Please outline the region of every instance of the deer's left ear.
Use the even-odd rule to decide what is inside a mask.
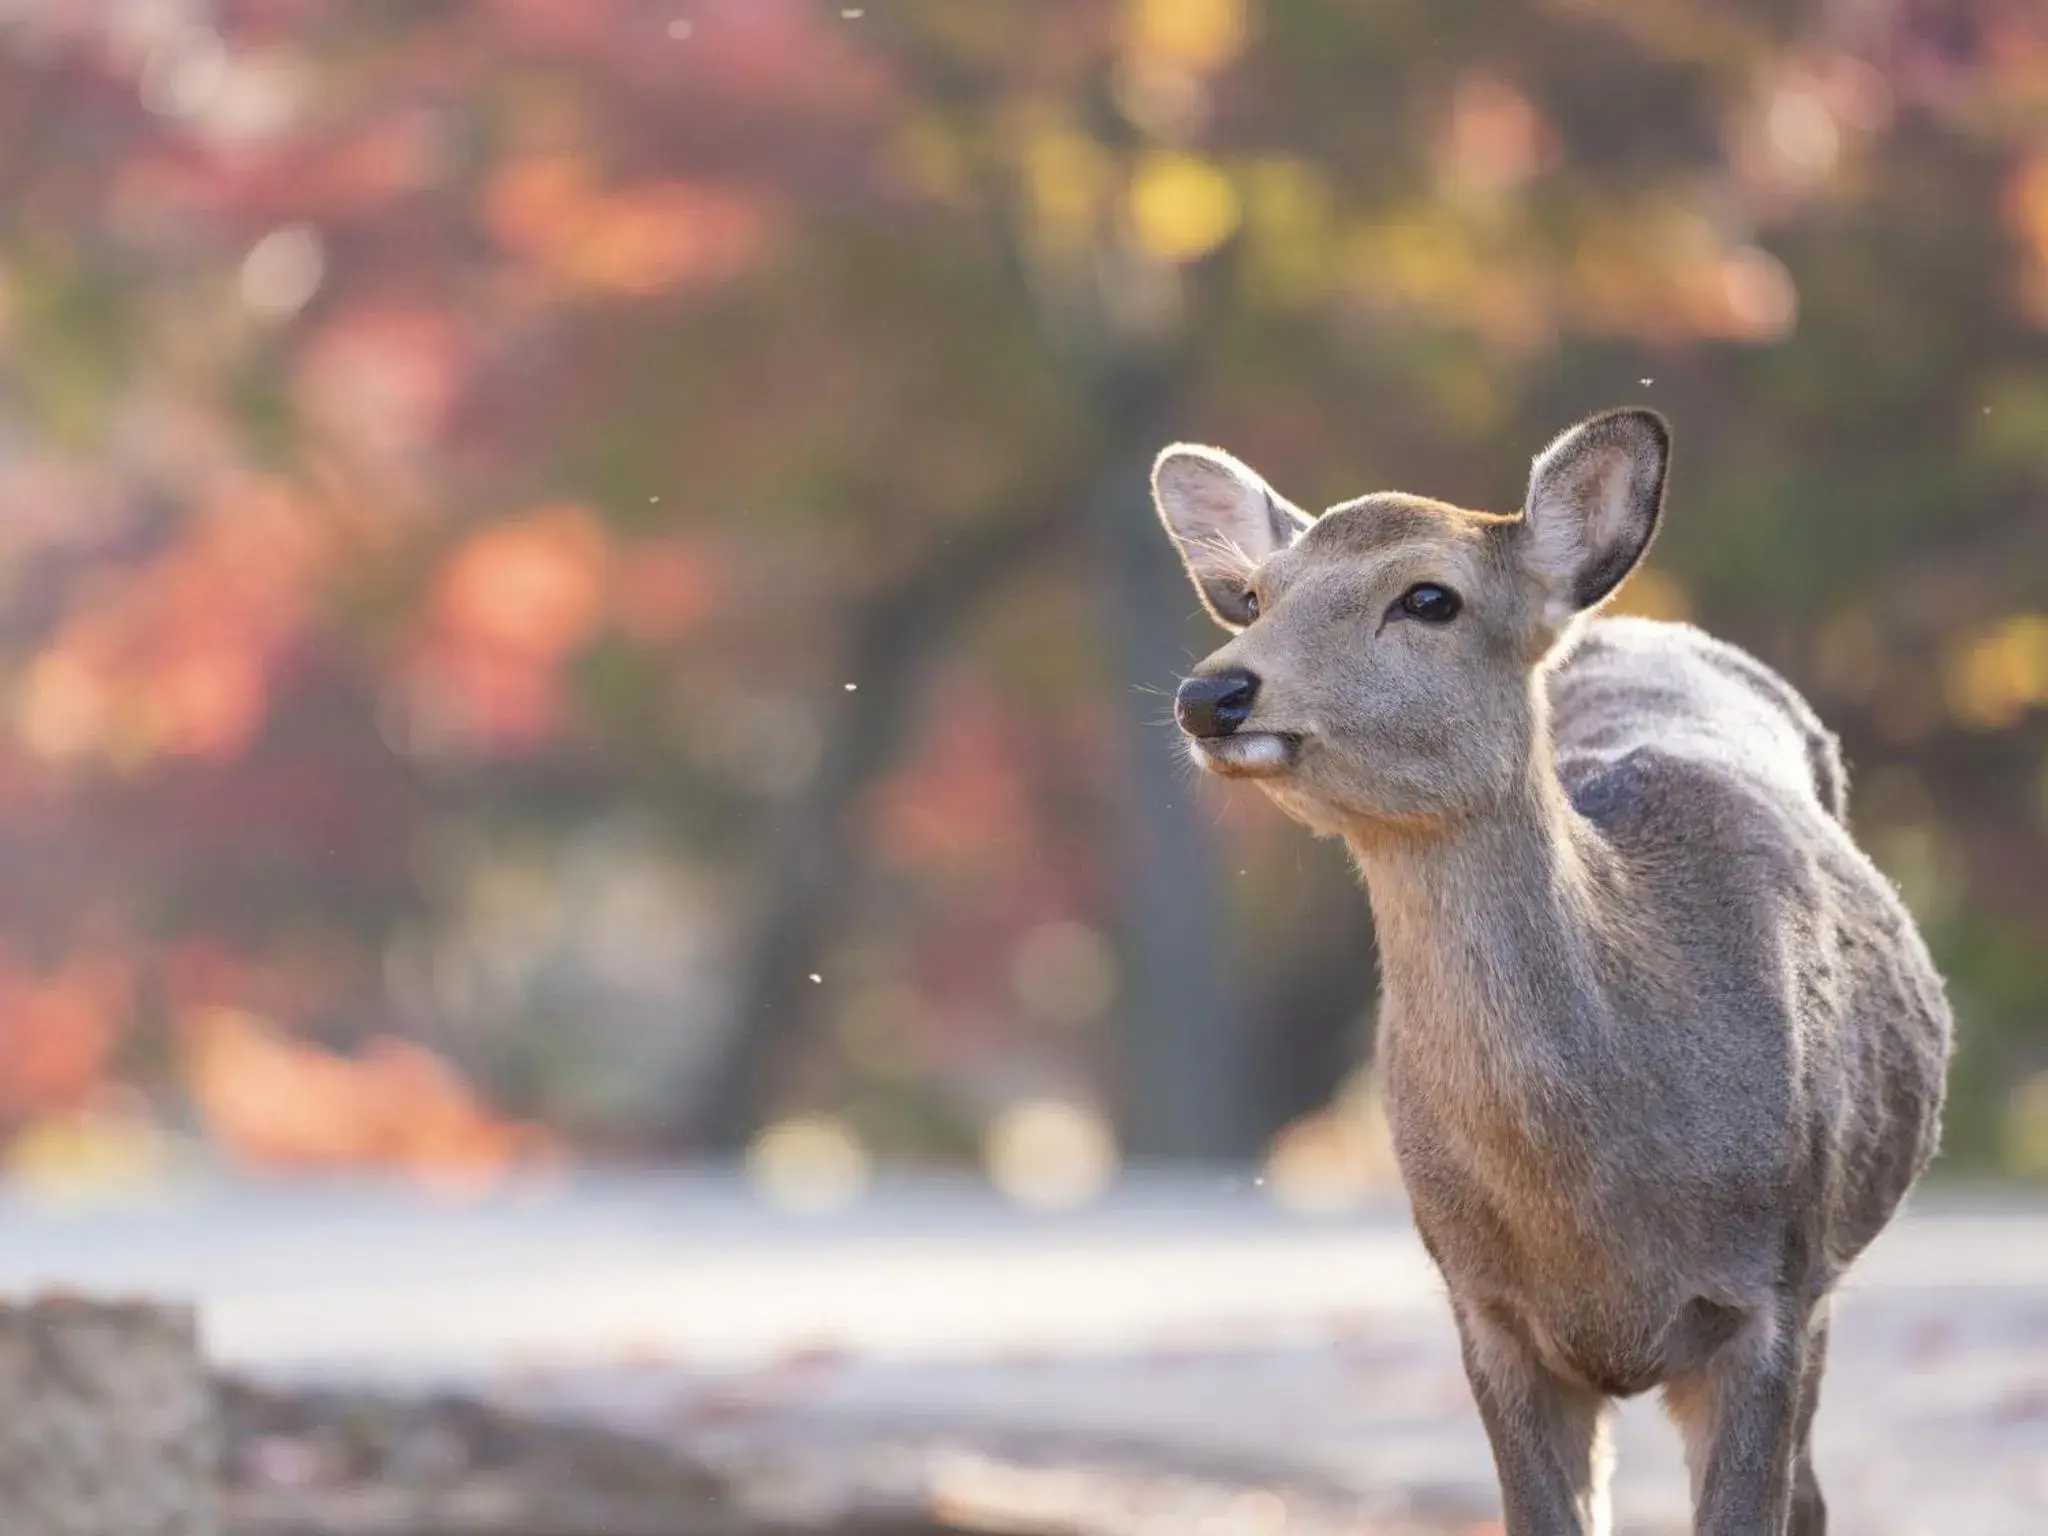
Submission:
[[[1670,451],[1669,428],[1660,414],[1644,409],[1624,409],[1595,416],[1562,433],[1535,458],[1525,506],[1522,539],[1524,565],[1547,591],[1546,618],[1556,627],[1610,595],[1637,564],[1652,540],[1660,517]]]
[[[1200,445],[1178,444],[1163,450],[1154,464],[1153,485],[1155,505],[1205,606],[1219,623],[1232,630],[1243,628],[1253,617],[1247,599],[1251,575],[1272,553],[1289,545],[1311,525],[1311,519],[1273,491],[1257,473],[1228,453]]]

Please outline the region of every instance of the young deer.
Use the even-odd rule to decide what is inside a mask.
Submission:
[[[1641,559],[1659,520],[1670,440],[1657,414],[1625,409],[1574,426],[1536,457],[1523,514],[1496,517],[1405,494],[1370,494],[1310,519],[1225,452],[1175,445],[1156,461],[1154,497],[1206,607],[1234,636],[1179,687],[1175,714],[1202,769],[1255,782],[1293,819],[1348,843],[1368,888],[1383,959],[1379,1061],[1397,1152],[1422,1240],[1446,1280],[1470,1381],[1495,1455],[1510,1536],[1608,1531],[1608,1401],[1659,1386],[1685,1438],[1701,1536],[1816,1536],[1826,1523],[1809,1449],[1833,1286],[1893,1214],[1937,1143],[1951,1024],[1941,982],[1907,913],[1845,827],[1845,777],[1835,741],[1787,683],[1748,655],[1683,624],[1588,617]]]

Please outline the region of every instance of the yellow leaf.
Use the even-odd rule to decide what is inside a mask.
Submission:
[[[1629,615],[1683,623],[1691,617],[1691,606],[1686,590],[1673,576],[1654,568],[1640,568],[1632,573],[1606,611],[1618,615]]]
[[[1089,242],[1110,176],[1106,153],[1090,136],[1061,126],[1033,133],[1025,146],[1023,168],[1028,189],[1033,231],[1042,244],[1059,251],[1074,251]]]
[[[2048,154],[2040,154],[2028,159],[2018,170],[2008,191],[2007,202],[2008,215],[2014,228],[2030,245],[2037,261],[2048,267]]]
[[[1245,0],[1131,0],[1127,14],[1127,38],[1134,53],[1168,59],[1197,70],[1212,70],[1235,56],[1243,48],[1249,28]]]
[[[2031,708],[2048,703],[2048,615],[2022,614],[2013,616],[1951,656],[1945,680],[1945,691],[1952,714],[1964,725],[1979,730],[2001,730],[2014,724]]]
[[[1241,217],[1240,199],[1230,179],[1219,168],[1196,156],[1164,152],[1150,155],[1139,164],[1130,187],[1130,213],[1137,242],[1149,254],[1161,260],[1178,263],[1196,260],[1214,250],[1235,232]]]

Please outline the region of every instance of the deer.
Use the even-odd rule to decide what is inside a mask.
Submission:
[[[1204,607],[1231,636],[1177,687],[1174,716],[1201,771],[1256,784],[1286,816],[1347,846],[1368,895],[1382,971],[1375,1068],[1414,1225],[1443,1282],[1497,1474],[1508,1536],[1602,1536],[1611,1531],[1612,1403],[1656,1388],[1684,1439],[1697,1536],[1820,1536],[1827,1519],[1810,1447],[1836,1285],[1897,1211],[1937,1147],[1953,1024],[1942,980],[1901,898],[1851,837],[1839,744],[1788,681],[1747,653],[1688,624],[1599,613],[1644,556],[1661,520],[1672,435],[1659,413],[1622,408],[1580,421],[1535,455],[1521,511],[1495,515],[1403,493],[1370,493],[1309,517],[1228,452],[1188,443],[1166,447],[1153,465],[1153,500]]]

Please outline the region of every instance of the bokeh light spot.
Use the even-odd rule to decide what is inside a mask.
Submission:
[[[1130,213],[1137,241],[1146,253],[1166,262],[1181,263],[1196,260],[1217,248],[1237,230],[1241,215],[1240,199],[1229,177],[1218,167],[1198,157],[1180,153],[1159,153],[1142,160],[1135,172],[1130,191]]]
[[[746,1152],[746,1169],[755,1186],[773,1203],[792,1212],[815,1214],[838,1210],[855,1203],[865,1191],[870,1177],[870,1158],[850,1128],[841,1119],[823,1114],[790,1117],[762,1129]]]
[[[266,318],[288,318],[306,305],[318,290],[325,270],[324,246],[315,230],[307,224],[291,224],[272,231],[256,243],[245,258],[240,273],[240,292],[244,305],[253,313]]]
[[[1104,935],[1084,924],[1064,921],[1044,925],[1027,933],[1016,949],[1011,971],[1012,988],[1021,1003],[1035,1015],[1055,1023],[1076,1024],[1102,1015],[1114,1000],[1118,986],[1118,970],[1114,952]]]
[[[1113,1178],[1117,1163],[1116,1149],[1108,1125],[1098,1111],[1066,1099],[1040,1098],[1012,1104],[991,1122],[983,1147],[989,1178],[1004,1195],[1019,1204],[1038,1209],[1066,1209],[1081,1206],[1096,1198]]]

